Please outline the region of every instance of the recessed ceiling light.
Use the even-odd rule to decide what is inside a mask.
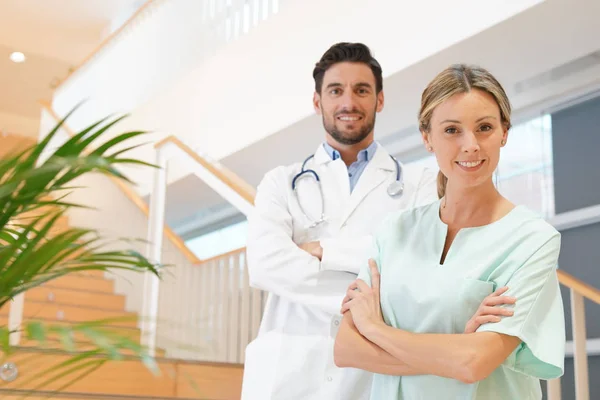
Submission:
[[[13,52],[10,56],[10,60],[16,63],[21,63],[25,61],[26,59],[25,55],[23,53],[19,52]]]

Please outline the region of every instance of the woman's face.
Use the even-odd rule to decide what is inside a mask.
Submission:
[[[474,187],[490,180],[498,164],[500,148],[504,146],[507,136],[507,130],[501,120],[500,109],[493,96],[486,92],[474,88],[469,92],[454,95],[435,108],[432,114],[429,133],[423,133],[423,139],[428,150],[434,152],[440,169],[448,179],[448,184],[457,187]]]

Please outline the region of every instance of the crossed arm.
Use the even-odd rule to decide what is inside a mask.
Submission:
[[[510,302],[515,300],[508,298],[503,299],[498,296],[488,296],[472,319],[467,323],[466,334],[417,334],[390,327],[384,323],[379,302],[379,274],[375,264],[371,261],[372,288],[362,281],[358,280],[350,287],[342,309],[344,316],[335,342],[334,355],[336,365],[340,367],[352,367],[388,375],[435,375],[459,380],[466,383],[472,383],[484,379],[506,359],[520,343],[520,338],[493,332],[469,333],[475,331],[474,326],[479,326],[476,320],[494,322],[495,315],[482,315],[489,311],[490,304],[497,304],[501,301]],[[500,316],[508,310],[498,308]]]
[[[251,286],[270,292],[285,299],[333,314],[339,310],[339,299],[325,286],[321,284],[322,273],[341,272],[358,273],[360,263],[355,260],[367,260],[370,246],[370,238],[330,238],[317,242],[296,244],[293,239],[294,224],[303,222],[294,221],[288,209],[289,200],[284,189],[286,184],[285,171],[277,169],[267,174],[259,186],[253,213],[249,219],[249,229],[247,247],[247,256],[249,276]],[[345,288],[345,283],[336,289],[338,294],[342,294]]]

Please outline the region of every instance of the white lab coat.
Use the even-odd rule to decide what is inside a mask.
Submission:
[[[247,258],[251,286],[270,292],[257,338],[247,346],[242,395],[242,400],[368,400],[372,374],[357,369],[336,367],[333,358],[333,345],[341,318],[339,312],[347,287],[356,277],[361,266],[367,262],[372,244],[372,235],[384,217],[392,211],[425,204],[437,199],[434,172],[422,169],[402,167],[405,188],[402,197],[391,198],[387,193],[387,188],[396,178],[396,167],[386,150],[378,144],[377,151],[362,173],[351,194],[347,168],[341,157],[333,162],[321,144],[317,149],[314,159],[308,162],[306,168],[314,169],[319,175],[325,200],[324,205],[327,222],[309,230],[310,223],[302,213],[291,187],[292,178],[301,170],[301,163],[277,168],[267,173],[258,188],[254,212],[249,219],[249,233],[247,245]],[[317,184],[313,178],[305,177],[297,181],[298,199],[313,221],[318,219],[321,213],[321,201]],[[302,250],[296,245],[319,240],[323,249],[322,261]]]

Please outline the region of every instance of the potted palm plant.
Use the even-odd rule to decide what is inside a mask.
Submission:
[[[85,174],[98,173],[130,181],[116,169],[117,165],[133,165],[153,166],[138,160],[126,158],[125,154],[137,146],[129,144],[147,132],[127,132],[117,135],[97,146],[100,139],[124,117],[104,119],[91,125],[55,149],[51,148],[50,143],[73,110],[39,143],[17,154],[11,154],[0,161],[0,308],[10,303],[19,294],[65,275],[97,270],[106,271],[119,269],[159,275],[160,268],[138,252],[131,250],[107,250],[107,240],[94,230],[71,227],[58,233],[53,233],[56,223],[70,208],[86,206],[69,202],[68,193],[77,189],[72,186],[75,180]],[[105,327],[106,321],[95,321],[67,326],[27,322],[16,328],[0,324],[0,349],[2,353],[0,378],[13,379],[16,371],[15,366],[9,362],[14,349],[9,338],[17,332],[43,344],[49,333],[59,334],[64,350],[73,350],[73,332],[85,333],[93,345],[84,352],[78,352],[70,359],[45,371],[44,383],[69,374],[82,376],[81,372],[95,367],[108,360],[119,357],[124,349],[140,357],[149,367],[153,367],[153,361],[139,344]]]

